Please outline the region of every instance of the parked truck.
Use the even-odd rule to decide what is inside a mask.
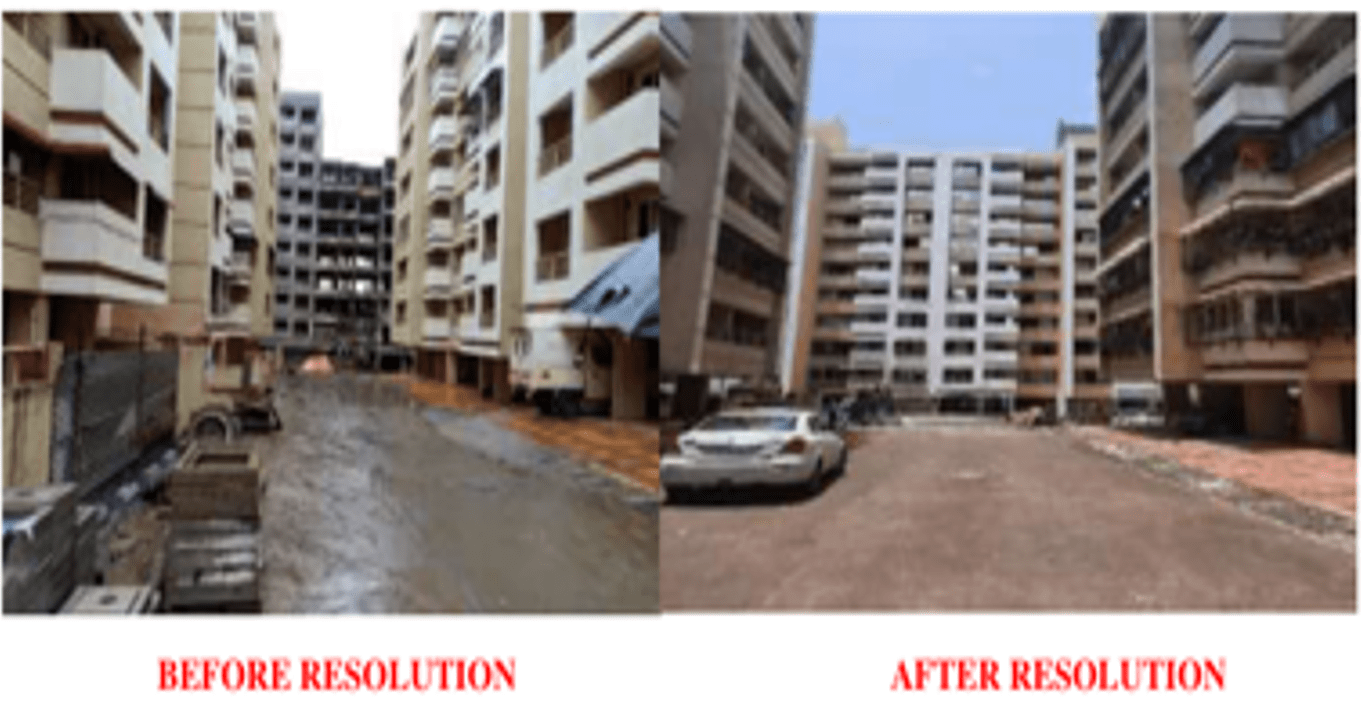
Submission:
[[[558,327],[518,328],[514,336],[513,353],[509,369],[509,380],[514,400],[523,399],[533,402],[544,415],[566,416],[605,412],[610,405],[613,344],[605,331],[591,329],[571,329]]]

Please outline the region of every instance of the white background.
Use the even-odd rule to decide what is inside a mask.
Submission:
[[[352,723],[391,724],[414,719],[440,724],[772,724],[928,724],[998,721],[1062,724],[1301,724],[1331,719],[1333,724],[1361,724],[1367,675],[1367,635],[1360,615],[804,615],[681,615],[626,617],[235,617],[110,619],[34,617],[0,618],[0,714],[7,723],[194,724]],[[158,693],[158,656],[273,657],[340,657],[475,656],[516,658],[516,693]],[[1225,691],[1217,693],[891,693],[896,660],[919,656],[1036,657],[1224,656],[1228,665]],[[396,136],[398,55],[389,56],[396,27],[411,28],[419,3],[330,3],[326,10],[285,3],[289,33],[314,14],[391,11],[403,15],[372,40],[345,39],[357,53],[374,53],[374,69],[349,77],[358,86],[390,89],[375,95],[374,127]],[[325,121],[330,127],[356,108],[327,106]],[[867,10],[940,10],[947,6],[900,4]],[[1099,6],[1054,4],[1029,9],[1097,11]],[[806,3],[751,3],[747,7],[789,10]],[[325,143],[325,154],[347,154],[347,146]],[[1191,11],[1185,4],[1149,8]],[[954,9],[992,6],[956,3]],[[301,42],[286,35],[281,45]]]

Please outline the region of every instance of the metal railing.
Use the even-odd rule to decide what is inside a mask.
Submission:
[[[568,49],[573,42],[574,36],[574,23],[571,19],[561,30],[545,42],[542,48],[541,61],[541,67],[544,68],[548,66]]]
[[[25,178],[10,172],[5,172],[3,179],[3,204],[34,215],[39,213],[39,201],[42,197],[42,191],[40,183],[35,180]]]
[[[538,258],[536,268],[536,278],[538,282],[549,280],[560,280],[568,277],[570,260],[568,251],[541,256]]]
[[[544,147],[540,153],[538,161],[538,172],[541,177],[567,163],[572,158],[572,135],[566,135],[565,137]]]

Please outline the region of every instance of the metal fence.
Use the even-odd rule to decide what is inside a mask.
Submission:
[[[179,355],[173,350],[148,350],[141,344],[137,349],[120,351],[87,351],[69,354],[64,358],[58,374],[53,404],[51,467],[53,481],[76,483],[82,496],[137,460],[150,444],[173,436],[176,422],[176,395]]]

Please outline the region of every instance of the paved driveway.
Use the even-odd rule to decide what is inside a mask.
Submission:
[[[665,506],[661,515],[660,590],[663,609],[1023,611],[1028,610],[1269,610],[1308,611],[1353,610],[1355,598],[1355,562],[1351,549],[1249,513],[1229,503],[1101,455],[1061,432],[977,426],[953,429],[884,431],[871,434],[851,455],[849,472],[815,499],[782,503]]]

